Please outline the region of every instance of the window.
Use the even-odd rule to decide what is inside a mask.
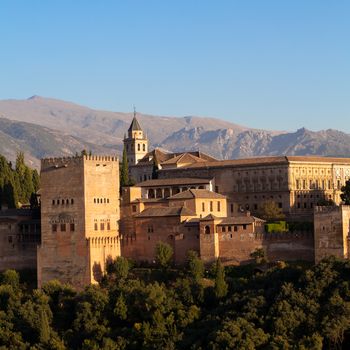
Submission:
[[[238,227],[236,226],[234,226],[234,232],[237,232],[238,231]]]
[[[212,213],[213,209],[213,203],[214,202],[210,201],[210,210]]]
[[[140,150],[140,144],[136,145],[139,146],[137,148],[139,152]]]
[[[94,203],[96,203],[96,198],[94,198]]]
[[[234,209],[234,205],[232,204],[231,203],[230,208],[231,213],[233,213]]]
[[[154,232],[153,225],[149,225],[148,228],[148,233],[153,233]]]
[[[57,232],[57,224],[52,224],[52,232]]]
[[[52,205],[55,205],[55,200],[52,200]]]
[[[60,204],[60,200],[58,198],[57,203],[58,204]]]
[[[217,211],[220,212],[221,208],[221,203],[219,200],[217,203]]]
[[[64,223],[63,222],[60,226],[60,228],[61,232],[65,232],[66,230],[66,224]]]
[[[107,198],[107,203],[109,203],[109,198]]]
[[[146,150],[146,146],[147,145],[143,144],[143,149],[144,153]]]
[[[243,224],[243,230],[246,230],[247,229],[247,225],[245,224]]]
[[[307,203],[304,203],[304,208],[307,208]]]
[[[73,232],[75,231],[75,224],[74,223],[70,223],[70,231]]]
[[[256,204],[254,204],[254,210],[257,210],[258,209],[258,205]]]
[[[98,229],[98,225],[95,221],[94,226],[94,230],[97,231]]]
[[[283,204],[284,203],[280,202],[279,201],[278,206],[280,209],[283,208]]]
[[[298,201],[297,206],[298,209],[299,207],[300,209],[301,205]]]
[[[71,203],[73,206],[74,202],[74,199],[71,199]]]
[[[222,232],[226,232],[226,227],[224,225],[222,228]]]
[[[8,242],[11,243],[12,243],[13,239],[12,236],[8,236]]]
[[[104,224],[102,221],[100,224],[100,230],[103,231],[104,229]]]
[[[99,198],[97,198],[97,203],[99,203]]]
[[[210,234],[210,227],[209,226],[205,226],[205,234]]]
[[[104,198],[104,203],[106,203],[106,198]]]
[[[206,203],[202,202],[202,212],[206,211],[205,210],[205,204]]]
[[[110,230],[110,222],[107,222],[107,230]]]
[[[228,226],[228,232],[231,232],[232,231],[232,227],[230,226]]]
[[[137,211],[137,209],[136,205],[132,205],[132,211],[135,212]]]

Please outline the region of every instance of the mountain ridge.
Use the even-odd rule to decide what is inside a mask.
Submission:
[[[71,102],[34,95],[24,100],[12,99],[0,100],[0,153],[5,152],[12,161],[15,150],[24,149],[33,164],[37,167],[41,156],[57,155],[60,151],[64,155],[70,155],[87,148],[95,152],[101,152],[109,154],[122,154],[122,140],[132,120],[133,113],[128,113],[97,110]],[[199,150],[221,159],[276,155],[309,155],[332,156],[350,156],[350,135],[340,131],[331,129],[316,131],[312,131],[302,127],[293,132],[255,129],[215,118],[208,118],[197,116],[174,117],[168,116],[158,116],[138,113],[138,118],[150,141],[150,148],[159,147],[170,151],[179,152],[187,150]]]

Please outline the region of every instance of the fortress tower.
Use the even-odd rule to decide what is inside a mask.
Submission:
[[[119,231],[118,225],[120,216],[119,201],[119,163],[117,158],[109,156],[78,156],[80,157],[44,159],[41,162],[41,216],[42,220],[41,233],[41,244],[38,248],[37,258],[38,276],[38,286],[53,279],[57,279],[64,283],[69,283],[79,289],[89,284],[98,282],[105,270],[106,261],[120,256]]]
[[[148,153],[148,140],[141,127],[136,117],[136,112],[134,109],[134,116],[131,124],[128,130],[128,137],[124,137],[124,146],[126,149],[129,167],[130,166],[136,165],[139,161],[141,159]]]

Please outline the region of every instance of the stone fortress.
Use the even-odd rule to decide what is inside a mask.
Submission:
[[[226,264],[239,264],[251,261],[250,253],[262,247],[270,260],[299,260],[318,261],[329,254],[348,259],[350,207],[340,205],[341,188],[350,177],[350,158],[300,157],[278,156],[231,160],[218,160],[199,151],[195,152],[170,153],[159,149],[149,150],[148,140],[135,114],[124,140],[129,166],[129,175],[137,184],[119,189],[119,159],[109,156],[85,156],[43,159],[41,163],[41,220],[31,212],[20,209],[14,211],[4,210],[0,212],[0,269],[13,268],[20,269],[37,267],[38,286],[54,278],[81,288],[89,283],[97,283],[105,272],[107,261],[123,256],[139,261],[154,262],[156,244],[160,241],[170,244],[174,251],[174,262],[180,264],[184,263],[188,250],[195,250],[205,262],[210,263],[219,258]],[[265,222],[258,217],[262,204],[269,200],[274,201],[286,216],[287,221],[306,221],[314,223],[314,231],[299,231],[275,233],[265,233]],[[322,206],[329,201],[335,202],[333,206]]]

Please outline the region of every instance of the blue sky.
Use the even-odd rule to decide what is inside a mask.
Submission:
[[[332,128],[350,132],[350,1],[296,0],[249,0],[233,1],[178,0],[72,1],[1,0],[0,8],[0,99],[14,98],[23,99],[35,94],[67,100],[95,108],[118,111],[131,111],[133,104],[143,113],[180,116],[196,115],[217,117],[251,127],[284,130],[294,130],[303,126],[313,130]]]

